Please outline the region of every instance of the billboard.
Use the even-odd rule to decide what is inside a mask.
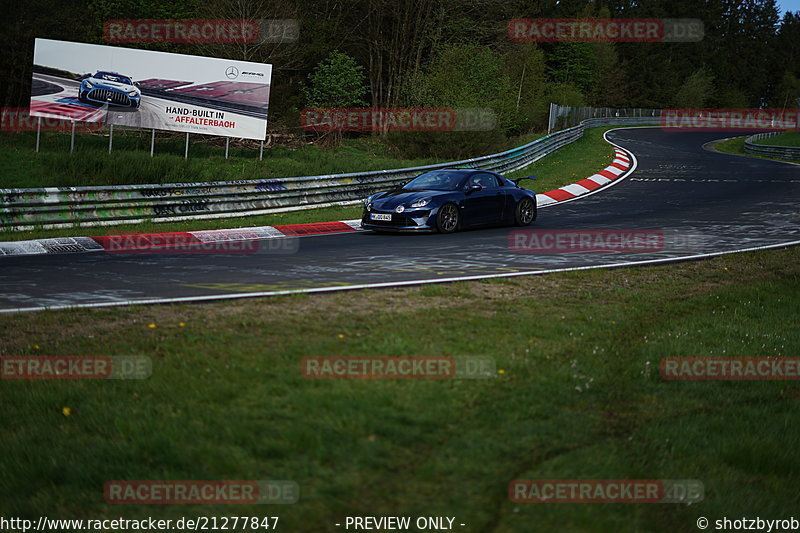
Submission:
[[[263,140],[266,136],[268,105],[272,67],[268,64],[44,39],[36,39],[35,46],[30,112],[31,116],[106,123],[116,125]]]

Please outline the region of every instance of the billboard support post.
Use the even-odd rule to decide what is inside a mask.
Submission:
[[[40,148],[40,144],[41,122],[41,117],[38,117],[37,122],[37,128],[36,139],[35,152],[38,153]]]
[[[229,145],[230,137],[226,137],[225,155],[225,159],[227,160],[229,156]]]
[[[185,150],[185,159],[188,159],[189,140],[189,134],[187,131],[186,135]]]
[[[75,139],[75,122],[73,119],[71,126],[71,134],[70,149],[70,153],[74,153]]]
[[[259,159],[260,161],[263,160],[263,152],[264,146],[264,142],[263,139],[260,143],[260,150]]]
[[[155,133],[155,129],[151,129],[151,140],[150,153],[151,159],[154,155],[154,149]]]
[[[109,127],[109,147],[108,149],[110,155],[112,151],[113,133],[113,122]]]

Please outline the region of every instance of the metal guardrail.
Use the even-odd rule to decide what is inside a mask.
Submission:
[[[557,131],[569,127],[577,125],[588,119],[609,118],[641,118],[645,117],[652,121],[656,121],[660,117],[661,109],[645,108],[610,108],[562,106],[552,103],[550,105],[548,124],[548,133],[552,131]]]
[[[426,170],[442,168],[478,168],[507,173],[523,168],[580,138],[587,127],[648,124],[659,123],[657,117],[616,117],[589,119],[576,126],[553,133],[522,146],[496,154],[434,165],[388,170],[316,176],[231,181],[114,186],[101,186],[0,189],[0,228],[7,230],[26,230],[36,225],[46,228],[77,225],[93,226],[150,221],[157,222],[253,215],[315,207],[352,204],[373,193],[396,185]]]
[[[753,135],[746,138],[744,144],[744,149],[747,153],[769,157],[774,157],[788,159],[800,160],[800,147],[795,147],[781,146],[757,144],[756,141],[775,136],[782,132],[770,132]]]

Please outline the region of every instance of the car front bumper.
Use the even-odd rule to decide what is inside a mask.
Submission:
[[[362,215],[361,225],[364,229],[368,229],[376,231],[409,232],[430,232],[436,230],[435,223],[435,213],[429,210],[409,210],[399,214],[395,212],[390,212],[372,209],[372,211],[364,211]],[[370,218],[371,213],[387,214],[392,216],[391,221],[377,221]]]
[[[123,92],[106,89],[96,88],[88,90],[84,88],[82,91],[83,96],[86,100],[100,104],[107,104],[122,107],[138,107],[140,104],[141,95],[131,96]]]

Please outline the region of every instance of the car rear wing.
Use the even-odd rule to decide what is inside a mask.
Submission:
[[[527,179],[530,180],[535,180],[538,178],[534,175],[509,180],[516,184],[518,188],[520,183],[520,182]]]

